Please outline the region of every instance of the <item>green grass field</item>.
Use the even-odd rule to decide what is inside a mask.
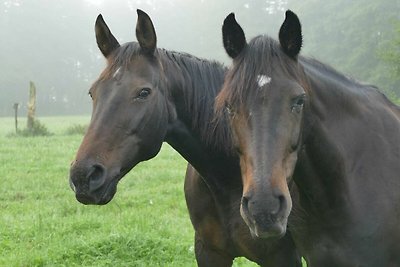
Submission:
[[[156,158],[138,165],[120,182],[116,196],[110,203],[104,206],[85,206],[77,202],[68,184],[69,166],[82,139],[81,135],[65,135],[66,129],[77,124],[88,124],[89,117],[47,117],[38,119],[54,134],[47,137],[9,137],[14,130],[14,122],[12,118],[0,118],[0,266],[196,266],[193,248],[193,230],[186,208],[183,192],[183,181],[186,163],[170,146],[164,145],[161,152]],[[236,259],[234,266],[257,266],[244,259]],[[20,128],[25,126],[26,120],[19,119]]]

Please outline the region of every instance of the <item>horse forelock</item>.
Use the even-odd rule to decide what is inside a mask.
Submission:
[[[265,35],[261,35],[252,39],[242,53],[235,58],[232,66],[227,73],[223,87],[217,98],[216,105],[216,112],[221,114],[221,110],[228,104],[236,108],[240,108],[247,102],[251,102],[254,97],[258,97],[262,93],[261,89],[270,84],[274,79],[274,74],[280,72],[285,76],[298,81],[304,88],[308,87],[305,75],[301,67],[297,61],[287,56],[282,50],[279,42]]]

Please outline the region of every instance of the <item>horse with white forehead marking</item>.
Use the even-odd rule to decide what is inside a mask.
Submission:
[[[226,51],[233,59],[233,64],[226,76],[224,86],[217,98],[217,114],[224,117],[223,112],[227,107],[230,119],[234,142],[239,155],[243,182],[241,213],[249,228],[260,236],[284,235],[288,223],[297,248],[305,258],[309,267],[400,266],[400,109],[374,87],[362,84],[345,76],[317,61],[299,56],[302,43],[301,25],[297,16],[289,10],[279,32],[279,42],[267,36],[258,36],[247,43],[242,29],[232,14],[227,17],[223,26],[223,38]],[[294,182],[299,191],[290,191],[289,187]]]

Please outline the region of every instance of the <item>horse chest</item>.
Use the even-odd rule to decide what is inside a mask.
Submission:
[[[321,266],[328,267],[357,267],[398,266],[398,260],[396,250],[399,246],[388,247],[385,240],[380,240],[381,233],[378,234],[374,231],[367,233],[363,230],[358,229],[350,224],[348,227],[330,228],[327,225],[323,227],[311,223],[306,227],[300,230],[292,229],[292,231],[296,245],[307,262],[309,267],[317,267]],[[387,239],[394,238],[388,236]]]

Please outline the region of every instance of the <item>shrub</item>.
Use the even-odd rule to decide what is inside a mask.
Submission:
[[[45,125],[39,122],[39,120],[34,120],[33,123],[33,127],[29,129],[27,128],[24,129],[20,131],[18,131],[18,136],[30,137],[31,136],[49,136],[53,134],[51,133],[50,133]]]
[[[89,125],[83,124],[75,124],[67,128],[67,130],[65,132],[66,135],[73,135],[77,134],[84,135],[86,133],[88,126]]]

